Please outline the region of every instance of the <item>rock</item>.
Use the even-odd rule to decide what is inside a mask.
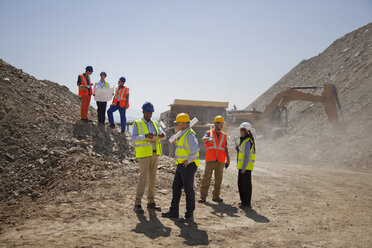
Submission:
[[[4,154],[7,155],[5,156],[11,160],[15,160],[15,156],[9,153]]]

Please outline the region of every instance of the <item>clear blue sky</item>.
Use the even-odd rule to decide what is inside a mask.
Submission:
[[[116,86],[119,76],[125,76],[131,91],[131,107],[139,110],[145,101],[152,101],[157,112],[165,111],[175,98],[221,101],[228,101],[231,108],[234,103],[240,109],[248,105],[301,61],[321,53],[325,49],[335,40],[352,31],[372,21],[372,0],[320,0],[304,1],[288,0],[284,1],[192,0],[185,1],[169,0],[125,1],[31,0],[0,0],[0,58],[40,79],[46,79],[68,86],[72,92],[77,93],[76,81],[78,74],[84,71],[86,65],[94,66],[93,81],[98,81],[100,72],[105,71],[108,75],[107,80]]]

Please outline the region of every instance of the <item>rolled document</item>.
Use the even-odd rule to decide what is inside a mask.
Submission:
[[[210,140],[208,141],[213,141],[213,130],[214,124],[208,124],[206,125],[210,127],[210,135],[211,135],[208,139]]]
[[[180,131],[178,132],[169,139],[169,142],[172,143],[181,135],[182,131]],[[197,123],[198,121],[198,120],[195,116],[190,122],[190,127],[191,127]]]
[[[163,121],[159,121],[160,126],[164,129],[166,128],[166,126]]]

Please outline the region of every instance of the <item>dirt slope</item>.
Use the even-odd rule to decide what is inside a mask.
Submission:
[[[348,126],[345,134],[335,134],[327,121],[327,117],[321,104],[299,101],[288,103],[289,115],[289,125],[288,134],[279,139],[261,143],[261,149],[264,153],[263,157],[274,159],[284,159],[316,161],[337,163],[360,168],[371,169],[372,149],[372,138],[368,134],[372,133],[372,22],[348,34],[332,43],[324,52],[308,60],[304,60],[284,76],[268,90],[246,108],[250,110],[254,107],[262,111],[271,101],[275,95],[293,86],[302,86],[315,85],[320,86],[326,83],[335,84],[338,90],[344,118],[344,123]],[[307,90],[307,92],[320,95],[322,90]]]

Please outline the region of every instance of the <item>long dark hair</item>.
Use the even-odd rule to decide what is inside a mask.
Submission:
[[[251,140],[253,143],[252,144],[254,151],[255,154],[256,152],[256,147],[254,138],[252,132],[249,130],[247,130],[248,136]]]

